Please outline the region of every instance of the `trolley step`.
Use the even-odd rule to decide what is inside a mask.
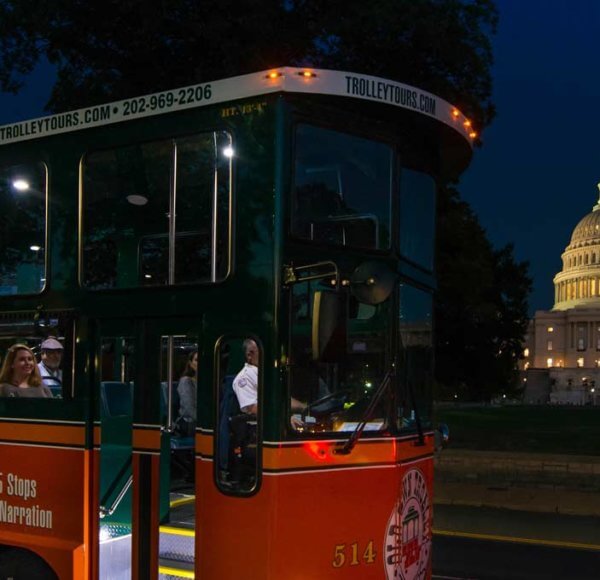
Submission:
[[[159,561],[159,580],[168,580],[191,579],[195,579],[194,567],[194,563],[186,563],[165,558],[161,558]]]

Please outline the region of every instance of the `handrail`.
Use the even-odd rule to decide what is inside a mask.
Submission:
[[[125,484],[111,505],[108,509],[101,505],[99,509],[99,517],[102,519],[113,514],[116,510],[123,499],[125,495],[131,486],[133,479],[133,475],[130,475],[127,480]]]

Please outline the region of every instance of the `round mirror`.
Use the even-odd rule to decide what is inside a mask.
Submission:
[[[350,285],[352,293],[360,302],[373,305],[378,304],[386,300],[391,293],[394,287],[397,275],[389,269],[387,265],[378,262],[368,261],[361,264],[355,269],[350,279]]]

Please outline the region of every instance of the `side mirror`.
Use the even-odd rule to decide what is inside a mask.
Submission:
[[[340,293],[325,291],[316,291],[313,298],[312,311],[312,358],[316,361],[339,360],[339,354],[346,351],[346,334],[345,323],[344,298]]]

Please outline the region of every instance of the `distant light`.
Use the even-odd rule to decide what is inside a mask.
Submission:
[[[23,179],[17,179],[12,182],[13,187],[18,191],[22,192],[26,191],[30,188],[30,184],[25,180]]]
[[[37,245],[31,245],[30,248],[31,251],[37,252],[41,250],[41,246]]]
[[[551,333],[554,332],[554,328],[551,326],[550,326],[547,328],[547,332]]]
[[[229,146],[228,146],[223,149],[223,155],[228,158],[232,158],[233,157],[235,152],[234,151],[233,147]]]
[[[126,197],[126,199],[130,204],[138,206],[143,206],[147,204],[148,203],[148,199],[144,196],[143,195],[131,194]]]
[[[368,381],[364,383],[366,388],[371,388],[372,386],[372,382]]]
[[[149,274],[145,274],[144,277],[147,279],[149,279],[153,277]]]

